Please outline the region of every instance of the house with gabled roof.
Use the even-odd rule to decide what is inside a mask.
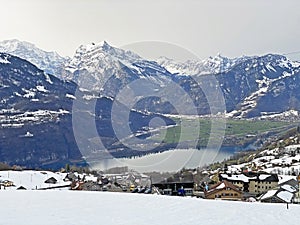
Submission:
[[[262,202],[275,203],[291,203],[294,197],[294,194],[288,191],[281,189],[277,189],[279,190],[270,190],[268,191],[260,197],[260,201]]]
[[[232,200],[241,200],[242,198],[242,192],[239,187],[234,185],[230,182],[226,180],[223,180],[223,181],[213,186],[206,191],[205,192],[205,198],[209,199],[213,199]]]
[[[278,184],[280,187],[286,185],[288,185],[298,190],[299,188],[297,178],[291,177],[288,176],[288,178],[287,176],[285,180],[284,178],[280,176],[281,179],[279,183]]]
[[[288,191],[294,194],[295,196],[294,200],[296,201],[294,202],[299,202],[298,194],[299,192],[299,185],[297,180],[293,178],[289,178],[291,179],[287,179],[279,183],[278,187],[283,190]]]
[[[268,191],[259,197],[260,201],[262,202],[281,203],[288,203],[295,202],[295,198],[298,192],[298,187],[297,182],[295,179],[291,178],[292,179],[289,179],[279,183],[278,187]]]
[[[274,188],[278,186],[279,179],[277,174],[260,173],[252,172],[246,172],[248,173],[234,174],[230,174],[222,173],[224,174],[219,174],[219,180],[221,181],[226,180],[241,188],[242,191],[248,193],[254,194],[258,194],[263,193]]]

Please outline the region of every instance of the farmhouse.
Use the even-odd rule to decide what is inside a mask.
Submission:
[[[241,200],[242,198],[242,192],[239,188],[239,187],[234,185],[226,180],[223,181],[213,186],[208,190],[205,193],[205,198],[210,199],[214,199],[233,200]]]

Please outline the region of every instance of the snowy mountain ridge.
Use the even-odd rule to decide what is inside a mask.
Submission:
[[[74,56],[65,66],[63,75],[63,79],[72,80],[79,84],[79,86],[86,86],[95,91],[100,91],[107,80],[113,78],[119,83],[120,81],[118,89],[120,88],[120,83],[124,84],[136,79],[149,79],[151,84],[152,81],[157,85],[161,85],[165,83],[165,76],[170,74],[166,69],[162,67],[154,61],[147,61],[131,51],[125,50],[110,46],[106,41],[95,44],[95,43],[80,46],[76,51]]]
[[[202,60],[188,60],[184,62],[177,62],[174,60],[165,57],[161,57],[157,60],[160,65],[164,67],[172,73],[182,75],[199,75],[216,74],[230,70],[232,67],[253,57],[245,56],[231,59],[218,54],[219,55]]]
[[[280,114],[293,110],[300,111],[300,92],[298,86],[300,86],[300,63],[292,61],[281,55],[271,54],[260,56],[245,56],[234,58],[225,57],[219,54],[204,60],[194,61],[190,60],[182,63],[162,57],[155,61],[149,61],[130,51],[111,46],[106,41],[82,45],[77,49],[75,55],[70,59],[63,58],[54,53],[49,53],[37,48],[32,44],[15,40],[0,42],[0,52],[3,51],[14,54],[31,62],[47,72],[51,73],[61,79],[74,81],[82,89],[94,91],[103,96],[114,98],[118,92],[136,80],[143,79],[144,86],[132,88],[135,99],[139,100],[145,98],[144,94],[148,90],[152,91],[154,96],[170,95],[160,91],[171,83],[177,83],[193,100],[200,115],[208,115],[210,106],[206,105],[206,100],[197,83],[199,79],[204,83],[210,75],[214,75],[224,96],[226,104],[226,116],[242,118],[257,117],[269,114]],[[140,103],[136,110],[171,114],[175,111],[165,102],[158,98],[152,98]],[[180,94],[172,93],[175,99],[180,99]],[[8,63],[7,59],[1,58],[0,63]],[[182,98],[181,102],[186,101]]]
[[[127,85],[134,80],[139,79],[147,79],[151,87],[159,90],[170,82],[174,82],[178,84],[194,99],[196,107],[199,107],[200,114],[209,114],[208,107],[203,105],[203,93],[195,88],[197,85],[193,79],[197,76],[201,76],[202,82],[206,80],[205,76],[214,75],[219,83],[225,98],[227,111],[226,116],[242,118],[262,116],[263,112],[280,114],[293,110],[299,110],[297,97],[298,93],[297,89],[300,69],[300,63],[292,61],[284,56],[275,54],[269,54],[261,56],[245,56],[234,58],[225,57],[219,54],[216,56],[200,61],[194,61],[190,60],[183,63],[179,63],[167,58],[162,57],[156,61],[147,61],[131,51],[127,51],[113,47],[104,41],[98,44],[83,45],[77,50],[75,55],[71,61],[65,66],[65,79],[71,79],[80,85],[85,84],[89,88],[100,92],[109,77],[110,82],[106,87],[109,91],[105,95],[112,97],[123,87]],[[145,111],[151,111],[163,113],[172,113],[166,103],[156,98],[140,104],[138,110]],[[260,102],[263,100],[268,101],[272,98],[281,100],[277,101],[278,109],[272,107],[268,108]],[[282,101],[288,101],[292,105],[285,106]],[[143,98],[143,95],[135,95],[139,99]],[[179,99],[180,95],[175,97]]]
[[[245,62],[249,60],[256,60],[262,56],[244,56],[233,58],[229,58],[218,53],[216,56],[201,60],[188,60],[184,62],[180,62],[166,57],[161,57],[157,59],[158,64],[162,66],[172,73],[174,74],[191,76],[198,75],[210,75],[208,74],[214,75],[230,71],[231,69],[241,63]],[[274,60],[282,65],[282,67],[289,68],[299,68],[300,64],[299,62],[294,62],[289,60],[285,57],[280,55],[272,54],[267,55],[270,60]],[[266,69],[269,70],[272,68],[266,65]],[[246,69],[244,70],[249,70],[250,68]]]
[[[281,95],[286,94],[285,92],[289,89],[294,90],[298,83],[297,81],[300,69],[300,63],[291,61],[284,56],[271,54],[265,55],[267,56],[253,58],[249,64],[248,62],[244,69],[246,74],[250,72],[252,76],[256,76],[255,85],[257,89],[244,98],[243,98],[238,109],[232,111],[227,114],[229,117],[234,116],[241,118],[243,117],[256,108],[260,100],[266,96],[271,94],[275,99]],[[266,117],[266,115],[278,114],[279,117],[285,114],[288,115],[290,111],[295,111],[294,108],[287,108],[286,110],[275,113],[271,111],[267,112],[261,112],[261,116],[264,116],[264,118],[273,118],[271,117]]]
[[[62,69],[64,65],[69,59],[61,56],[55,52],[49,52],[42,50],[31,43],[17,40],[16,38],[12,40],[6,40],[0,42],[0,52],[8,53],[26,60],[30,62],[47,73],[59,77],[61,76]]]

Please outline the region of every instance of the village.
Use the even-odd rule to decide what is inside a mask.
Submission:
[[[93,191],[118,192],[144,194],[151,194],[173,196],[185,196],[209,199],[239,201],[256,202],[255,201],[277,203],[300,203],[299,198],[300,194],[299,190],[300,176],[270,174],[265,172],[253,172],[251,171],[239,173],[228,173],[228,170],[218,173],[217,183],[214,176],[210,176],[204,171],[201,172],[201,180],[199,180],[199,171],[195,170],[186,170],[175,174],[171,177],[158,181],[147,175],[132,171],[116,174],[105,174],[99,175],[74,172],[62,172],[40,171],[29,170],[19,171],[9,170],[11,171],[0,171],[0,191],[21,190],[38,190]]]
[[[18,166],[14,166],[10,168],[2,166],[0,173],[0,191],[19,190],[51,190],[84,191],[118,192],[142,194],[154,194],[158,195],[192,197],[207,199],[254,202],[273,203],[300,204],[300,191],[299,187],[300,183],[300,154],[299,133],[296,134],[283,139],[269,145],[265,149],[258,151],[242,155],[236,155],[229,159],[206,167],[191,169],[183,168],[179,171],[171,173],[153,172],[141,173],[130,169],[126,166],[113,168],[105,171],[92,171],[83,168],[71,167],[68,165],[59,171],[26,170]]]

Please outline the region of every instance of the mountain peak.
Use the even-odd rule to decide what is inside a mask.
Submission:
[[[185,62],[177,62],[173,60],[169,59],[165,57],[160,57],[158,61],[158,63],[172,73],[177,73],[181,75],[198,75],[215,74],[226,71],[233,67],[235,65],[248,59],[250,58],[248,57],[233,58],[229,58],[218,53],[216,56],[211,56],[205,59],[201,60],[188,60]]]
[[[99,44],[103,47],[111,47],[108,43],[107,41],[106,43],[105,39],[103,42],[102,40]]]
[[[14,39],[10,40],[5,40],[0,42],[0,50],[1,52],[5,52],[9,53],[17,50],[23,47],[26,47],[35,48],[35,45],[31,43],[23,41],[21,41],[17,39]]]
[[[211,55],[209,58],[202,60],[203,64],[208,64],[206,63],[213,64],[217,64],[219,65],[223,63],[231,62],[231,61],[235,59],[231,59],[221,55],[219,52],[217,55],[212,57]]]
[[[127,50],[128,51],[115,47],[114,47],[107,42],[105,41],[101,41],[103,42],[96,43],[92,43],[84,45],[81,45],[76,51],[74,56],[69,65],[73,64],[72,67],[77,66],[74,64],[78,64],[81,60],[86,61],[86,60],[90,61],[91,59],[97,61],[101,58],[102,59],[106,57],[106,59],[110,58],[112,60],[118,60],[122,62],[128,61],[133,62],[144,60],[141,57],[136,54],[132,52]],[[81,58],[84,57],[85,59]]]
[[[215,58],[219,58],[223,59],[224,58],[228,58],[225,56],[223,56],[219,51],[216,56],[212,57]]]
[[[42,51],[46,53],[58,55],[59,54],[53,51],[49,52],[39,49],[35,44],[25,41],[21,41],[17,39],[12,39],[10,40],[5,40],[0,42],[0,51],[4,52],[11,53],[18,51],[23,51],[24,49],[29,50]]]
[[[85,51],[95,50],[96,49],[100,49],[105,51],[115,48],[113,47],[104,40],[105,41],[102,41],[98,43],[93,42],[85,45],[82,45],[78,48]]]
[[[30,62],[47,73],[60,77],[61,75],[61,70],[63,66],[68,59],[68,58],[61,57],[60,55],[55,52],[48,52],[41,49],[40,49],[33,44],[25,41],[21,41],[17,39],[13,39],[11,40],[7,40],[0,42],[0,52],[2,52],[10,54],[24,59]]]

